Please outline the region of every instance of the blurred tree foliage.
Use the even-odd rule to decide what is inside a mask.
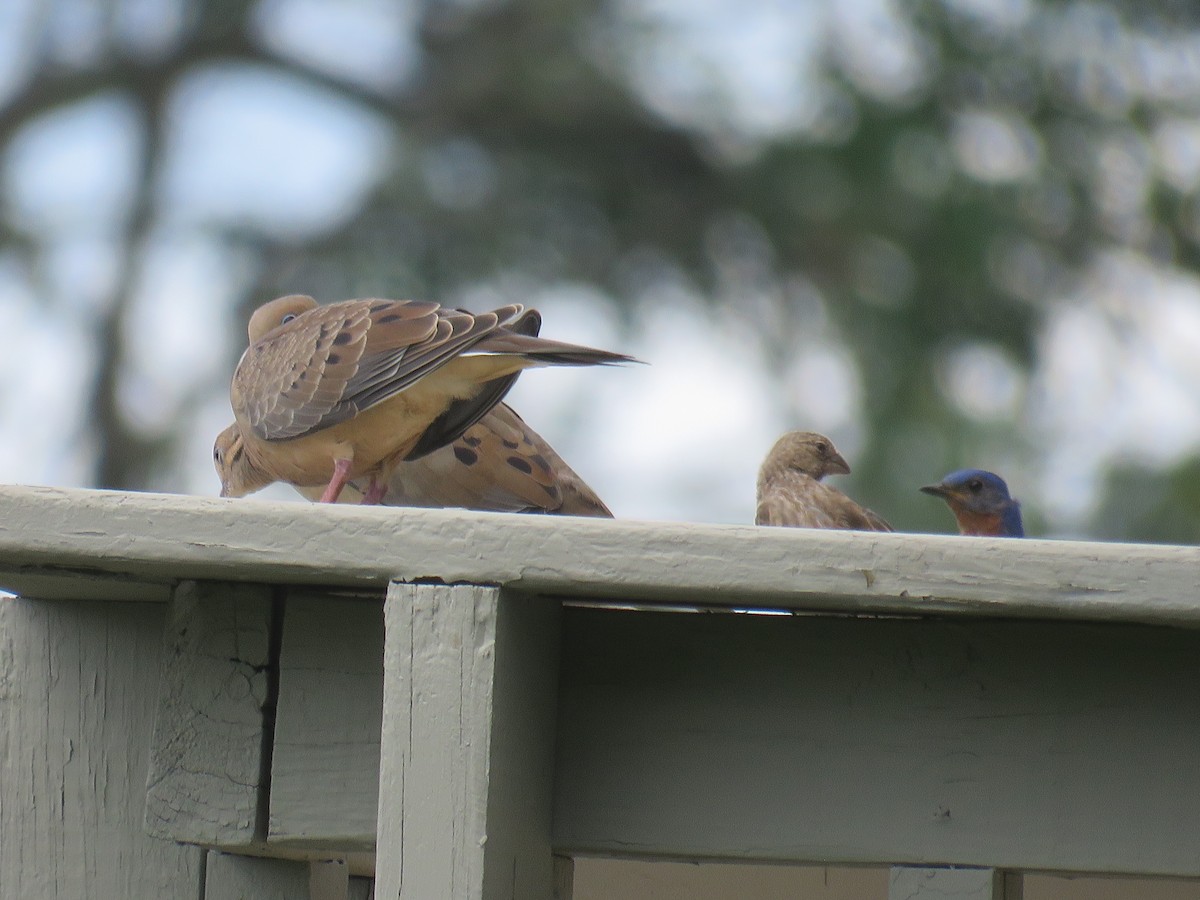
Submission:
[[[223,239],[243,253],[255,275],[243,307],[299,286],[325,299],[376,293],[453,300],[483,282],[520,287],[568,281],[595,286],[631,312],[669,285],[684,285],[709,301],[715,313],[747,316],[781,373],[793,364],[797,337],[819,317],[849,346],[861,375],[867,440],[855,466],[860,496],[881,509],[911,508],[911,525],[945,530],[945,512],[913,496],[912,485],[999,446],[1015,465],[1033,452],[1020,412],[973,416],[947,396],[945,361],[957,347],[982,346],[1026,370],[1035,365],[1042,324],[1056,298],[1076,294],[1100,254],[1127,249],[1167,267],[1196,268],[1200,227],[1194,180],[1166,178],[1154,161],[1153,136],[1200,115],[1197,4],[956,0],[859,4],[880,26],[852,28],[828,12],[795,114],[764,126],[740,116],[743,98],[704,78],[706,60],[688,56],[661,4],[591,0],[510,0],[418,3],[413,28],[419,55],[414,73],[391,88],[369,85],[279,51],[263,32],[260,4],[239,0],[182,3],[180,24],[169,40],[145,50],[107,34],[121,1],[95,2],[98,53],[67,66],[47,53],[3,107],[0,141],[49,111],[111,93],[133,103],[143,130],[143,167],[123,240],[123,273],[102,318],[88,431],[97,445],[96,485],[140,488],[171,451],[171,437],[150,437],[131,425],[116,398],[130,298],[144,243],[162,215],[155,184],[162,171],[167,100],[181,79],[202,68],[263,66],[338,95],[395,125],[403,151],[355,214],[330,232],[304,240],[228,225]],[[1161,491],[1182,524],[1200,517],[1200,494]],[[672,90],[672,62],[701,71],[695,90]],[[8,227],[8,243],[36,257],[37,239]],[[1177,530],[1138,528],[1141,537],[1195,537],[1195,524]],[[59,0],[43,18],[48,31],[72,4]],[[242,343],[230,336],[231,364]]]

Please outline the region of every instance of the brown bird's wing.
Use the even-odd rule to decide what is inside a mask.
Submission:
[[[393,474],[385,504],[464,508],[495,511],[549,513],[612,517],[606,506],[550,446],[509,407],[500,403],[452,444],[415,461],[401,464]]]
[[[231,392],[235,413],[263,440],[286,440],[331,427],[398,393],[480,341],[500,325],[518,318],[522,308],[517,304],[477,315],[458,310],[445,310],[434,303],[419,301],[356,300],[317,307],[274,329],[247,349],[234,376]]]
[[[417,460],[435,450],[455,441],[499,403],[512,387],[520,373],[516,373],[486,382],[473,397],[453,401],[446,410],[427,427],[405,459],[409,461]],[[536,310],[526,310],[508,325],[509,330],[526,336],[537,337],[542,323],[541,314]]]
[[[756,524],[762,525],[874,531],[892,531],[891,526],[879,516],[855,502],[842,492],[794,470],[774,479],[767,485],[759,499],[756,514]]]

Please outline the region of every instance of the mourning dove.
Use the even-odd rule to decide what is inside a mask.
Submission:
[[[369,480],[363,503],[378,503],[385,493],[392,470],[405,459],[415,459],[454,440],[498,403],[523,368],[542,365],[596,365],[632,361],[624,355],[539,338],[540,315],[517,304],[478,314],[444,308],[433,302],[362,299],[320,306],[309,296],[291,295],[266,303],[252,315],[248,329],[250,342],[234,373],[230,394],[249,483],[284,481],[300,487],[324,486],[320,500],[332,503],[352,477]],[[231,497],[238,485],[228,484]]]
[[[506,404],[500,403],[454,442],[416,460],[399,464],[391,475],[383,503],[396,506],[455,507],[479,510],[612,517],[608,508],[551,447]],[[222,484],[222,496],[240,496],[265,487],[271,479],[250,467],[242,447],[242,436],[236,423],[218,435],[213,455]],[[338,498],[342,502],[358,502],[362,495],[352,481]],[[320,488],[298,487],[299,492],[314,501],[321,493]]]
[[[1010,496],[1008,487],[1004,480],[992,472],[976,469],[964,469],[949,474],[938,484],[924,486],[919,490],[944,499],[955,516],[961,535],[1023,537],[1024,532],[1019,503]]]
[[[820,481],[826,474],[849,474],[850,468],[828,438],[816,432],[796,432],[785,433],[773,446],[762,466],[758,478],[756,524],[760,525],[880,531],[893,531],[892,527],[878,515],[856,503],[840,491]]]

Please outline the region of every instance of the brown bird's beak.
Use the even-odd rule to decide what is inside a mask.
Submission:
[[[946,498],[952,494],[951,490],[940,483],[936,484],[923,486],[918,490],[931,495]]]
[[[850,467],[844,458],[840,453],[833,451],[827,461],[827,472],[830,474],[850,474]]]

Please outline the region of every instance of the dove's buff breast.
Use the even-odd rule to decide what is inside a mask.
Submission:
[[[392,474],[385,503],[402,506],[445,507],[512,512],[536,512],[565,515],[612,517],[610,511],[595,493],[538,433],[528,426],[515,411],[501,402],[453,443],[416,460],[400,463]],[[362,499],[361,485],[351,484],[344,490],[338,502],[357,503]],[[321,494],[320,487],[297,487],[301,494],[315,501]]]
[[[302,486],[324,485],[331,478],[334,459],[351,459],[350,478],[358,478],[379,472],[385,477],[413,448],[427,424],[441,414],[453,400],[470,398],[477,393],[481,382],[505,376],[538,363],[516,356],[480,354],[463,356],[451,361],[410,387],[338,424],[294,439],[266,441],[253,434],[251,429],[242,427],[246,454],[255,467],[270,472],[279,480]]]

